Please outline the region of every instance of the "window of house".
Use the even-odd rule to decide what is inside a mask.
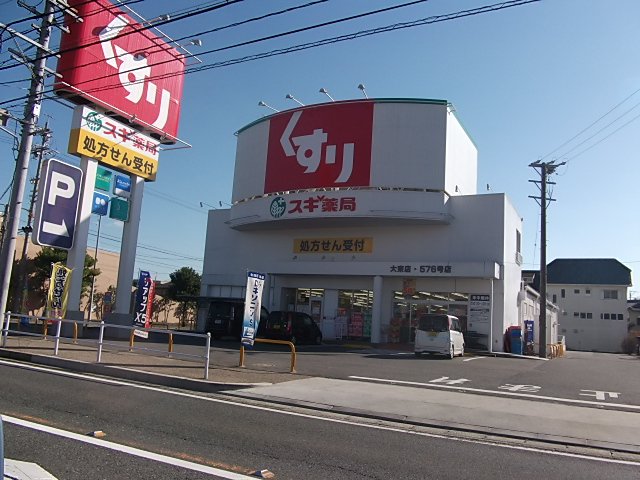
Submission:
[[[580,294],[580,289],[574,289],[574,294]]]
[[[618,299],[618,291],[616,290],[604,290],[604,299]]]
[[[591,312],[587,312],[586,316],[587,315],[586,319],[587,318],[588,319],[592,319],[593,317]]]
[[[553,298],[552,302],[553,300],[553,303],[557,303],[557,295],[555,294],[554,293],[552,298]]]
[[[581,312],[580,314],[580,318],[583,319],[587,318],[586,317],[586,313],[585,312]]]
[[[573,312],[573,316],[576,318],[580,317],[579,316],[579,312]]]
[[[609,315],[608,313],[604,313],[603,316],[605,320],[609,320],[610,318],[609,319]]]
[[[585,295],[590,296],[591,294],[591,290],[589,289],[585,289]]]
[[[623,320],[624,318],[624,314],[618,314],[618,320]]]
[[[565,298],[566,291],[564,290],[566,289],[561,289],[561,298]]]

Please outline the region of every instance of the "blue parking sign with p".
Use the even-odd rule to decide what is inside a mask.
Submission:
[[[34,231],[32,239],[35,244],[68,250],[72,248],[74,238],[83,174],[81,169],[55,159],[49,159],[43,164],[38,192],[38,200],[36,208]]]

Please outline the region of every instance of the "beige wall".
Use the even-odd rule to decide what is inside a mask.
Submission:
[[[111,285],[115,286],[117,283],[117,279],[119,259],[119,254],[100,250],[98,250],[98,255],[97,268],[102,272],[96,277],[95,288],[96,293],[104,293]],[[29,307],[28,314],[33,315],[42,315],[43,311],[42,307],[44,300],[40,295],[30,291],[29,293],[28,302]],[[16,241],[16,248],[14,259],[21,258],[25,239],[24,235],[19,235]],[[32,260],[42,247],[34,244],[29,240],[27,247],[27,258]],[[175,307],[171,307],[168,319],[168,323],[177,323],[178,321],[174,314]],[[15,311],[14,302],[14,297],[10,297],[6,308],[11,311]],[[88,297],[84,297],[81,303],[82,310],[84,311],[89,301]],[[87,252],[92,258],[95,254],[95,248],[88,248]],[[16,278],[18,271],[14,268],[12,274],[12,278]],[[159,318],[161,322],[165,318],[165,314],[160,314]],[[92,319],[96,320],[96,315],[92,314]]]

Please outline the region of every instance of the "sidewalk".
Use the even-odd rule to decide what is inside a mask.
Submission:
[[[101,364],[96,363],[96,350],[94,346],[61,344],[58,358],[53,356],[53,342],[31,337],[9,337],[6,349],[0,348],[0,357],[8,358],[65,369],[190,390],[221,393],[271,402],[419,425],[490,434],[522,439],[589,447],[640,454],[640,412],[617,411],[516,398],[507,398],[395,385],[384,385],[361,381],[309,377],[290,373],[259,370],[237,367],[210,365],[209,380],[203,380],[204,363],[161,356],[110,350],[103,351]],[[345,347],[353,349],[357,347],[346,342]]]

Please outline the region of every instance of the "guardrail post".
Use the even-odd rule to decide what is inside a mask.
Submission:
[[[206,347],[205,362],[205,371],[204,376],[205,380],[208,380],[209,376],[209,369],[210,353],[211,333],[207,331]]]
[[[288,342],[290,343],[291,351],[291,364],[290,373],[295,373],[296,355],[295,346],[292,344],[294,343]]]
[[[9,333],[9,324],[11,317],[11,312],[8,312],[3,315],[7,318],[2,323],[2,348],[5,348],[7,345],[7,336]]]
[[[62,323],[62,319],[63,318],[59,317],[58,318],[55,337],[54,356],[57,356],[58,354],[59,347],[60,335]]]
[[[169,337],[168,352],[168,357],[171,358],[171,355],[173,343],[173,333],[169,333]]]
[[[104,332],[104,328],[105,324],[103,320],[100,323],[100,327],[98,343],[97,362],[99,364],[101,360],[102,348]]]
[[[129,352],[132,352],[134,343],[134,329],[132,329],[130,334],[129,345]]]
[[[3,323],[2,338],[3,336],[2,343],[2,347],[5,348],[6,346],[6,342],[9,328],[10,324],[10,319],[11,311],[10,313],[9,311],[5,313],[6,320],[4,319]]]
[[[4,473],[4,456],[3,435],[3,425],[2,418],[0,415],[0,478],[4,479],[5,478]]]
[[[245,367],[244,362],[245,350],[244,345],[241,344],[240,349],[239,367]]]
[[[77,323],[74,322],[73,324],[74,328],[74,344],[77,344],[78,332],[78,327]]]

